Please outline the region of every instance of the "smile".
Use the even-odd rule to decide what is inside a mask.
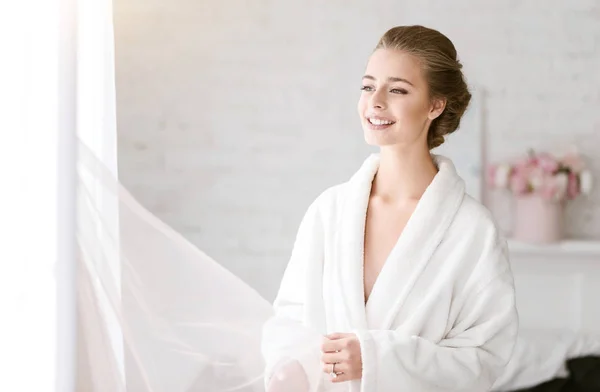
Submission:
[[[388,119],[375,117],[368,117],[366,118],[372,129],[382,129],[386,128],[395,123],[396,122]]]
[[[368,120],[371,124],[376,125],[390,125],[394,123],[393,121],[389,120],[385,120],[373,118],[368,118]]]

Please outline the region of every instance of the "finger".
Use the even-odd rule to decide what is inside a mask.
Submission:
[[[338,373],[350,373],[351,368],[350,370],[349,364],[345,363],[336,363],[335,366],[335,372]],[[331,372],[331,365],[329,365],[330,370]]]
[[[342,342],[344,341],[336,340],[325,340],[321,345],[321,351],[324,353],[340,351],[342,348]]]
[[[343,350],[352,349],[353,343],[352,339],[342,338],[343,339],[331,340],[327,341],[322,344],[322,352],[331,352],[338,351],[338,352]]]
[[[321,361],[326,364],[339,363],[343,362],[346,358],[346,355],[342,352],[334,352],[330,353],[324,353],[321,358]]]
[[[335,363],[335,367],[333,368],[333,363],[327,363],[321,362],[322,371],[325,373],[329,374],[333,371],[331,370],[334,369],[336,373],[339,373],[345,371],[343,370],[348,368],[339,363]]]
[[[343,339],[349,337],[354,334],[346,333],[331,333],[333,334],[326,335],[326,338],[333,340]]]
[[[351,380],[351,377],[345,373],[339,373],[335,378],[331,376],[330,375],[331,382],[336,383],[343,382]],[[336,373],[337,371],[337,365],[336,367]]]
[[[332,369],[332,365],[331,363],[327,363],[321,362],[321,367],[323,372],[328,374],[331,373]]]

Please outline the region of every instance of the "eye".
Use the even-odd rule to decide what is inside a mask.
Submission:
[[[371,91],[374,89],[370,86],[362,86],[361,89],[363,91]]]
[[[404,95],[408,93],[408,91],[404,89],[394,89],[390,90],[390,91],[395,94],[400,94]]]

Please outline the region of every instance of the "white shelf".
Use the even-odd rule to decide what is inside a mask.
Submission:
[[[600,241],[586,240],[565,240],[560,242],[549,244],[542,244],[538,245],[520,242],[508,238],[508,244],[510,253],[514,255],[548,256],[557,256],[562,257],[566,256],[581,257],[596,257],[600,263]]]

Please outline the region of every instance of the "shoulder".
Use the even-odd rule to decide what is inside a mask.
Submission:
[[[335,212],[336,209],[341,205],[346,193],[347,193],[348,183],[344,182],[331,186],[320,192],[316,198],[312,202],[309,207],[309,210],[319,214],[329,215]]]
[[[494,240],[501,242],[505,240],[501,230],[490,210],[484,205],[466,193],[463,201],[457,212],[453,225],[457,229],[461,231],[466,235],[479,240],[483,239]]]
[[[340,216],[340,212],[343,206],[345,197],[348,189],[348,182],[339,183],[322,190],[312,201],[306,210],[303,220],[308,222],[312,225],[320,225],[325,231],[337,222]]]
[[[347,181],[343,183],[337,184],[329,187],[322,191],[317,197],[313,203],[314,204],[324,207],[337,204],[342,200],[346,192],[348,184]]]
[[[471,266],[474,276],[478,276],[478,285],[484,285],[488,282],[500,276],[506,276],[511,279],[512,274],[510,266],[507,241],[504,234],[489,209],[470,196],[466,195],[452,225],[452,235],[472,257],[473,262]]]

